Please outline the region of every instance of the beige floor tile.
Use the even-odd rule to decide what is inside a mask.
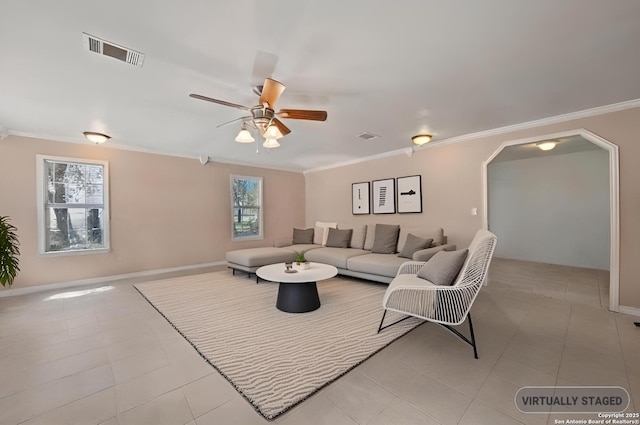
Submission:
[[[243,399],[236,398],[201,416],[196,418],[196,425],[212,425],[231,424],[254,425],[265,425],[271,423],[255,412],[251,406]]]
[[[430,377],[423,374],[413,381],[401,394],[400,398],[410,403],[424,413],[445,425],[452,424],[457,424],[461,419],[472,400],[472,398]]]
[[[367,425],[440,425],[440,422],[426,415],[410,404],[402,399],[396,398],[383,411],[370,421]]]
[[[238,392],[235,390],[227,380],[217,373],[213,373],[205,377],[184,386],[182,390],[186,398],[194,417],[199,417],[206,413],[239,396]]]
[[[396,359],[385,351],[382,351],[369,359],[359,366],[358,370],[390,392],[397,395],[408,385],[409,385],[419,372],[415,369],[403,363],[395,360]]]
[[[159,347],[154,347],[145,352],[120,359],[111,363],[113,373],[116,384],[122,383],[130,379],[169,365],[169,361],[163,348]]]
[[[113,416],[115,417],[110,418],[105,421],[98,424],[99,425],[120,425],[117,416]]]
[[[579,385],[617,385],[628,387],[628,382],[625,370],[624,362],[620,352],[613,351],[607,354],[596,351],[568,346],[566,346],[563,355],[557,378],[567,380],[575,383]]]
[[[180,380],[173,366],[167,366],[139,376],[131,379],[115,387],[116,393],[117,411],[121,413],[132,408],[178,388],[183,385]]]
[[[277,418],[278,425],[358,425],[355,421],[328,399],[321,392],[313,396]]]
[[[116,414],[115,391],[111,388],[91,395],[50,411],[42,415],[23,423],[23,425],[89,425],[109,423],[110,419],[112,424],[117,424],[117,419],[113,420]]]
[[[516,420],[476,400],[474,400],[468,408],[459,424],[460,425],[481,425],[485,424],[498,425],[515,425],[522,424],[522,422]]]
[[[120,425],[138,425],[142,424],[165,425],[182,425],[194,419],[182,391],[176,390],[160,396],[147,403],[141,405],[126,411],[118,415],[118,420]]]
[[[354,370],[329,386],[323,396],[325,396],[359,424],[365,424],[385,408],[394,399],[394,395],[379,385],[374,381],[358,370]]]
[[[528,386],[550,386],[555,385],[556,379],[556,374],[551,374],[543,372],[517,360],[509,357],[502,357],[497,363],[491,372],[490,376],[498,377],[519,387]]]
[[[518,411],[514,402],[515,395],[521,386],[512,383],[496,375],[491,374],[487,379],[474,400],[476,400],[516,420],[526,424],[539,425],[547,424],[548,415],[532,414],[524,414]]]

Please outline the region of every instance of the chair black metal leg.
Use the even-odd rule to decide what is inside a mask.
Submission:
[[[389,327],[399,323],[405,320],[409,319],[413,317],[408,315],[403,318],[396,321],[392,323],[385,326],[382,326],[386,313],[387,310],[385,308],[382,319],[379,326],[378,333],[380,333],[380,331],[385,329]]]
[[[473,345],[474,355],[475,359],[479,359],[478,358],[476,343],[473,328],[470,312],[468,315],[468,319],[470,332],[472,347]]]
[[[382,318],[380,323],[379,326],[377,333],[381,333],[379,332],[381,331],[383,322],[386,315],[386,311],[388,310],[384,310]]]

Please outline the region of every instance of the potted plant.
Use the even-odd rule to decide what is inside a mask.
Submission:
[[[0,216],[0,283],[4,287],[11,286],[19,270],[19,262],[18,257],[20,253],[19,250],[19,241],[16,234],[17,228],[9,223],[10,218],[7,216]]]
[[[299,252],[295,259],[296,264],[300,269],[305,270],[310,268],[310,264],[306,259],[303,252]]]

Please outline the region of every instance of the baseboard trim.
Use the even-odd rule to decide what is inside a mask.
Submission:
[[[631,307],[625,306],[619,306],[618,311],[620,313],[640,317],[640,308]]]
[[[215,266],[226,265],[226,261],[218,261],[216,262],[204,263],[170,268],[158,269],[122,274],[93,278],[39,285],[21,288],[11,288],[0,291],[0,297],[16,296],[51,290],[56,290],[79,286],[83,286],[110,282],[123,279],[150,276],[209,267]]]

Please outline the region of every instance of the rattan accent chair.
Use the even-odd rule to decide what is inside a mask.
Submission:
[[[415,317],[442,325],[473,347],[474,357],[478,358],[477,349],[470,312],[473,303],[486,280],[489,267],[497,240],[494,234],[486,230],[481,229],[476,234],[470,245],[467,257],[455,281],[452,286],[439,286],[416,276],[419,271],[426,262],[408,261],[401,266],[396,276],[387,289],[383,301],[384,313],[377,332],[411,317]],[[384,319],[388,310],[406,314],[407,316],[393,323],[383,326]],[[462,324],[468,318],[470,337],[468,338],[452,327]]]

